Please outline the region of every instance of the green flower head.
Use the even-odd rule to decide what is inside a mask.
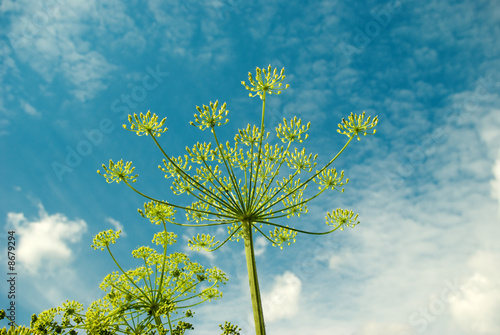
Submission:
[[[272,241],[273,239],[273,246],[279,246],[281,250],[282,248],[283,250],[283,244],[291,245],[289,244],[294,243],[295,243],[295,238],[297,234],[297,232],[281,227],[280,228],[276,227],[274,231],[270,231],[270,237]]]
[[[284,71],[283,67],[278,75],[276,67],[273,72],[270,64],[267,70],[264,68],[260,69],[257,66],[255,80],[250,72],[248,74],[250,86],[248,86],[244,81],[240,82],[245,86],[246,89],[250,91],[249,96],[254,98],[257,94],[263,99],[264,94],[268,93],[271,94],[281,94],[281,91],[289,87],[288,83],[283,89],[282,86],[282,82],[285,78]]]
[[[224,327],[221,323],[219,326],[222,331],[223,329],[223,333],[220,335],[240,335],[241,327],[240,329],[238,325],[232,325],[230,322],[226,321],[225,322]]]
[[[156,244],[157,245],[161,245],[165,246],[167,245],[171,245],[177,242],[176,238],[178,238],[176,234],[172,232],[171,232],[162,231],[155,234],[152,240],[152,242]]]
[[[134,132],[139,136],[150,135],[160,137],[162,132],[163,133],[169,129],[166,127],[162,128],[167,118],[163,118],[159,123],[158,120],[158,116],[155,114],[151,114],[149,110],[144,116],[141,112],[139,116],[136,114],[128,116],[128,120],[130,124],[130,129],[128,129],[124,123],[123,128]]]
[[[194,237],[188,241],[188,246],[193,250],[199,251],[202,249],[207,251],[213,248],[219,244],[219,240],[214,242],[215,237],[207,234],[199,234],[195,237]]]
[[[109,167],[106,167],[103,163],[102,167],[103,167],[105,171],[104,175],[100,170],[97,170],[97,173],[105,177],[107,182],[110,183],[115,182],[119,183],[120,181],[131,182],[135,182],[138,175],[131,175],[136,167],[132,167],[132,162],[128,162],[124,164],[123,159],[122,159],[115,164],[111,159],[109,162]]]
[[[160,202],[155,201],[151,201],[144,204],[144,210],[138,209],[138,211],[143,217],[147,218],[154,224],[159,225],[166,222],[174,222],[175,218],[174,216],[176,212],[173,207]]]
[[[199,114],[194,114],[195,122],[191,121],[190,124],[197,127],[202,131],[208,128],[212,129],[216,126],[220,126],[228,123],[229,119],[226,118],[229,112],[226,108],[226,104],[225,102],[218,111],[218,100],[214,103],[210,102],[209,106],[203,105],[203,109],[196,105],[196,108]]]
[[[326,219],[327,220],[326,224],[333,227],[340,228],[342,230],[346,227],[353,227],[359,223],[359,221],[356,221],[358,217],[358,214],[354,215],[353,211],[345,210],[341,209],[337,209],[327,214]]]
[[[96,250],[98,249],[105,250],[103,249],[111,244],[117,243],[116,242],[116,241],[120,236],[121,230],[115,231],[114,231],[110,229],[110,230],[100,232],[94,237],[92,246],[91,247]]]
[[[207,288],[202,291],[200,295],[200,298],[205,301],[209,301],[216,300],[222,297],[222,292],[214,288]]]
[[[310,122],[306,125],[302,125],[302,121],[295,116],[294,118],[290,120],[289,125],[284,117],[283,124],[281,124],[276,128],[277,136],[281,139],[283,143],[287,143],[297,141],[298,143],[302,143],[303,139],[307,139],[308,137],[307,131],[310,127]],[[305,134],[304,138],[302,139],[302,134]]]
[[[349,182],[348,178],[343,182],[344,175],[344,171],[341,171],[340,176],[338,174],[335,168],[331,168],[327,170],[322,170],[317,176],[317,180],[315,177],[313,181],[321,186],[317,187],[321,190],[322,189],[329,189],[333,190],[339,187],[343,186]],[[343,192],[345,189],[341,188],[340,192]]]
[[[378,116],[374,117],[372,121],[370,116],[364,121],[365,115],[364,110],[363,113],[359,115],[351,113],[351,114],[348,118],[348,120],[342,119],[342,123],[338,124],[339,129],[337,130],[339,133],[347,135],[348,137],[352,137],[356,136],[359,141],[360,139],[359,134],[368,135],[372,135],[376,133],[376,129],[374,129],[378,122]],[[372,133],[368,131],[373,130]]]

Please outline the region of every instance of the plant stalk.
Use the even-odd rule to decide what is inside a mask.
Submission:
[[[252,303],[254,319],[255,325],[256,335],[264,335],[266,334],[265,330],[264,317],[260,292],[258,281],[256,264],[255,259],[255,255],[253,243],[252,226],[250,222],[244,222],[242,228],[244,231],[244,241],[246,258],[249,281]]]

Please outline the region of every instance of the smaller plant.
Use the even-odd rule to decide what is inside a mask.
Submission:
[[[219,285],[227,282],[226,274],[217,268],[206,268],[188,258],[186,254],[178,253],[167,254],[167,247],[175,243],[177,237],[174,233],[166,231],[166,222],[172,219],[173,212],[166,206],[151,203],[144,206],[144,210],[139,211],[143,216],[149,218],[153,224],[162,224],[164,229],[153,236],[152,243],[163,248],[161,253],[149,246],[142,246],[132,251],[132,256],[144,263],[135,269],[124,270],[117,261],[110,248],[120,236],[120,231],[106,230],[94,236],[92,249],[107,250],[119,270],[108,274],[99,287],[106,293],[104,297],[92,302],[85,312],[82,303],[74,301],[67,301],[57,308],[51,308],[31,317],[30,328],[18,326],[0,330],[0,335],[29,334],[59,334],[76,335],[79,329],[85,330],[87,334],[105,335],[118,334],[165,335],[163,334],[182,335],[188,330],[194,329],[193,325],[185,320],[194,316],[191,308],[204,302],[222,298],[222,292],[218,290]],[[237,327],[225,322],[224,334],[238,334]],[[0,309],[0,320],[5,318],[5,312]]]

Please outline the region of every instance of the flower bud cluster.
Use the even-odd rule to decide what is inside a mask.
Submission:
[[[339,177],[335,168],[326,169],[321,171],[313,181],[321,186],[317,187],[321,190],[330,188],[329,189],[333,190],[339,187],[341,187],[349,182],[348,178],[344,181],[341,180],[344,178],[344,171],[341,172]],[[342,187],[341,192],[345,191]]]
[[[128,162],[124,164],[123,159],[122,159],[115,164],[111,159],[109,162],[109,167],[103,164],[102,166],[106,173],[101,173],[101,171],[97,169],[97,173],[105,177],[106,181],[109,183],[124,181],[126,182],[130,181],[131,182],[135,182],[138,175],[132,175],[132,174],[136,167],[132,167],[132,162]]]
[[[339,128],[337,131],[338,133],[346,135],[351,138],[355,136],[360,140],[359,134],[368,135],[372,135],[376,133],[376,129],[374,129],[378,122],[378,116],[374,117],[372,121],[370,115],[365,121],[365,113],[363,110],[363,113],[359,115],[352,113],[348,118],[348,120],[342,119],[342,123],[337,124]]]
[[[274,241],[273,246],[279,246],[281,250],[282,248],[283,250],[283,244],[291,245],[291,243],[295,243],[295,238],[298,232],[281,227],[277,227],[273,230],[275,231],[270,231],[270,238]]]
[[[226,118],[229,111],[226,108],[226,103],[223,104],[219,110],[217,110],[218,106],[218,100],[214,103],[210,102],[209,106],[203,105],[203,108],[196,106],[198,113],[194,115],[195,120],[190,122],[191,125],[198,127],[202,131],[208,128],[212,129],[216,126],[220,126],[228,123],[229,119]]]
[[[175,218],[174,216],[176,211],[173,207],[161,202],[155,201],[151,201],[144,204],[144,210],[138,209],[139,214],[144,217],[149,219],[153,224],[159,225],[166,222],[174,222]]]
[[[166,127],[162,128],[167,118],[163,118],[159,123],[158,120],[158,116],[148,111],[146,114],[140,113],[139,117],[137,114],[129,115],[128,120],[130,124],[130,129],[127,129],[127,127],[124,123],[123,128],[130,131],[137,132],[135,133],[139,136],[147,135],[146,136],[152,135],[160,138],[162,132],[163,133],[169,129]]]
[[[290,120],[288,125],[286,118],[283,118],[283,123],[279,125],[276,129],[277,137],[281,139],[283,143],[288,143],[297,141],[298,143],[302,143],[304,139],[304,140],[308,138],[308,134],[305,134],[310,128],[310,122],[307,123],[307,125],[302,125],[302,121],[295,116],[294,118]],[[301,138],[304,133],[304,138]]]
[[[219,242],[220,241],[214,241],[215,237],[208,234],[198,234],[198,235],[189,240],[188,241],[188,246],[193,250],[200,251],[201,249],[205,250],[209,250],[215,247]]]
[[[342,230],[346,227],[353,227],[360,223],[357,220],[358,214],[354,215],[353,211],[349,210],[337,209],[331,212],[328,212],[325,218],[327,220],[326,224]]]
[[[270,64],[267,70],[264,68],[260,69],[258,66],[256,70],[255,80],[249,71],[248,75],[250,86],[245,83],[245,81],[240,82],[245,86],[246,89],[250,91],[249,96],[252,97],[259,95],[262,100],[266,93],[273,94],[281,94],[282,90],[286,89],[290,86],[288,84],[282,89],[282,83],[286,76],[284,74],[284,69],[283,67],[279,74],[278,73],[276,67],[273,72]]]
[[[116,242],[116,241],[120,236],[121,230],[115,231],[114,232],[111,228],[110,230],[100,232],[94,237],[92,246],[91,247],[96,250],[98,249],[103,250],[111,244],[117,243]]]

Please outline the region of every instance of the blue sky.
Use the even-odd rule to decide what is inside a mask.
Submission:
[[[103,277],[115,269],[108,256],[90,249],[93,236],[104,229],[121,228],[126,234],[114,248],[127,264],[131,249],[149,243],[155,228],[136,213],[145,201],[122,185],[108,184],[95,171],[110,159],[133,161],[140,178],[138,184],[143,192],[174,200],[167,183],[157,167],[162,158],[149,138],[139,137],[120,128],[128,114],[150,111],[167,118],[168,131],[161,138],[169,154],[182,155],[185,147],[209,138],[188,124],[197,106],[216,100],[227,103],[230,121],[219,135],[231,141],[237,129],[260,121],[260,99],[250,98],[240,82],[257,66],[285,67],[290,89],[268,100],[266,127],[272,129],[284,118],[296,116],[311,122],[310,137],[304,145],[324,163],[342,147],[346,137],[336,133],[337,122],[352,112],[379,115],[378,133],[353,144],[335,163],[351,180],[343,194],[329,194],[310,206],[310,214],[292,222],[300,228],[322,230],[326,211],[344,206],[360,213],[360,226],[325,237],[298,236],[296,244],[281,251],[258,240],[257,262],[265,306],[266,323],[270,334],[396,335],[435,334],[500,334],[500,217],[500,46],[500,5],[495,1],[254,1],[250,5],[241,0],[173,1],[88,1],[51,0],[43,4],[25,0],[5,0],[0,3],[0,167],[1,264],[6,264],[7,231],[14,229],[18,238],[17,261],[18,319],[27,324],[31,315],[70,299],[87,303],[102,296],[98,286]],[[212,255],[192,252],[185,247],[187,239],[200,231],[171,228],[180,238],[175,250],[184,251],[206,266],[218,266],[230,275],[222,300],[198,308],[193,334],[216,334],[219,323],[229,319],[251,333],[249,292],[242,244],[231,243]],[[6,265],[2,265],[2,279],[6,276]],[[7,296],[2,291],[2,308]]]

